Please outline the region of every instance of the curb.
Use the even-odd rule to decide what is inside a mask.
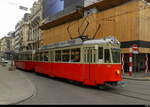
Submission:
[[[123,79],[135,80],[140,81],[150,81],[150,78],[142,77],[137,78],[139,77],[132,77],[124,76]]]
[[[27,81],[29,81],[29,82],[31,85],[32,89],[32,93],[29,97],[25,98],[22,100],[9,104],[10,105],[16,105],[21,103],[35,96],[36,96],[37,92],[37,90],[35,86],[33,84],[30,79],[28,79],[26,75],[24,73],[17,70],[17,71],[21,73],[25,76]]]
[[[37,90],[35,86],[32,82],[27,76],[28,75],[26,75],[22,72],[16,69],[15,72],[18,72],[18,76],[21,76],[21,78],[25,79],[23,80],[27,82],[24,82],[28,84],[28,87],[30,87],[29,91],[30,89],[30,91],[26,93],[28,94],[24,94],[21,98],[21,96],[15,99],[15,98],[9,101],[10,100],[6,101],[5,100],[0,103],[0,105],[16,105],[25,101],[35,96],[36,96],[37,92]],[[5,70],[8,70],[8,67],[1,67]],[[14,72],[12,71],[7,71],[10,72]]]

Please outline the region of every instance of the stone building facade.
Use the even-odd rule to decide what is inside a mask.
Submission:
[[[41,42],[41,30],[39,29],[40,23],[42,19],[42,0],[39,0],[35,2],[34,3],[31,9],[31,16],[29,20],[29,30],[28,41],[27,45],[28,43],[28,50],[36,50],[40,48]]]

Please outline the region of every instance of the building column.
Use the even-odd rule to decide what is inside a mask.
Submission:
[[[129,76],[132,76],[133,72],[133,57],[132,48],[130,48],[129,61]]]
[[[148,54],[145,54],[145,74],[149,73],[148,72],[148,62],[149,58],[148,60]]]
[[[124,75],[124,54],[122,52],[122,61],[121,59],[122,67],[122,72]]]

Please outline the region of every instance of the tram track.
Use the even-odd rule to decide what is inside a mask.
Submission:
[[[102,89],[100,90],[106,93],[115,94],[113,95],[118,95],[130,98],[135,98],[133,99],[144,101],[150,103],[150,94],[146,93],[138,92],[127,89],[119,88],[118,86],[117,90],[115,87],[115,89],[113,88],[109,88],[105,90],[106,89]]]
[[[126,97],[133,98],[139,100],[150,102],[149,95],[150,97],[150,94],[140,93],[141,92],[136,92],[129,90],[124,89],[120,89],[114,90],[116,89],[112,89],[110,90],[102,90],[105,92],[112,93],[110,94],[118,95]]]
[[[148,94],[139,92],[129,90],[121,89],[126,91],[130,92],[129,91],[133,93],[137,93],[143,95],[150,96],[150,94],[146,93]]]
[[[134,85],[144,85],[146,84],[144,83],[139,82],[141,83],[138,82],[135,82],[134,81]],[[127,84],[133,84],[133,83],[131,83],[131,80],[130,82],[126,82]],[[149,83],[150,83],[150,81],[146,81]],[[150,85],[145,85],[147,86],[148,86]]]
[[[117,92],[110,92],[108,93],[119,95],[131,98],[133,98],[144,101],[150,102],[150,100],[148,99],[143,98],[135,96],[131,96],[131,95],[124,94]]]
[[[135,83],[133,87],[132,88],[130,87],[131,88],[124,86],[126,87],[120,87],[112,89],[112,88],[108,90],[100,90],[103,91],[106,93],[111,93],[111,94],[123,96],[129,98],[133,98],[137,100],[145,101],[149,103],[150,101],[149,96],[150,98],[150,94],[142,92],[139,92],[131,90],[131,89],[135,88],[133,89],[138,89],[135,87],[140,87],[140,91],[141,90],[144,90],[142,89],[141,89],[143,84],[143,86],[146,84],[142,83],[144,84],[140,83]],[[132,85],[132,82],[127,82],[126,85],[130,85],[128,84]],[[148,90],[148,87],[144,88]],[[129,89],[126,89],[127,88]]]
[[[147,98],[148,96],[149,98],[150,94],[144,94],[146,93],[132,91],[128,89],[120,88],[119,87],[116,91],[115,89],[109,90],[104,90],[106,91],[102,90],[105,92],[117,95],[120,95],[126,97],[133,98],[144,101],[150,102],[150,99],[148,98],[146,100],[145,95]],[[82,85],[77,85],[77,83],[74,83],[74,85],[80,86]],[[137,85],[145,85],[143,84],[134,84]],[[73,84],[72,81],[71,84]],[[68,81],[67,83],[69,83]]]
[[[117,98],[120,103],[122,101],[118,99],[120,98],[123,99],[132,100],[128,102],[127,102],[127,100],[125,104],[129,104],[128,103],[131,104],[131,101],[134,105],[135,101],[137,105],[138,101],[143,103],[144,104],[149,104],[150,102],[149,98],[148,98],[150,95],[148,94],[143,93],[145,92],[134,92],[134,89],[133,91],[131,87],[131,90],[128,86],[129,89],[126,89],[126,86],[125,88],[121,87],[111,88],[107,90],[100,90],[99,89],[95,87],[85,86],[79,85],[75,85],[80,87],[82,88],[86,88],[85,90],[87,91],[83,91],[84,89],[82,91],[84,92],[83,95],[86,95],[86,93],[91,93],[92,96],[95,96],[95,93],[99,93],[99,91],[102,91],[100,92],[102,95],[106,95],[106,98],[112,98],[112,96],[119,97]],[[30,102],[29,100],[23,103]],[[100,98],[100,96],[97,96],[97,98]],[[31,100],[35,99],[35,97],[30,99],[33,99]],[[37,78],[39,77],[34,76]],[[38,97],[40,96],[38,95],[37,95]],[[76,84],[71,84],[74,85]],[[40,89],[39,92],[41,91]],[[115,101],[117,100],[112,100]],[[37,94],[39,94],[38,92]]]
[[[137,94],[147,95],[148,96],[149,95],[150,97],[150,94],[148,93],[143,93],[142,90],[147,90],[148,91],[150,89],[146,88],[141,88],[143,89],[137,90],[132,91],[128,88],[129,89],[122,89],[120,90],[128,91],[129,93],[129,91],[133,93],[139,93]],[[138,89],[136,88],[134,87],[134,89]],[[140,90],[142,91],[140,93]]]
[[[123,90],[130,91],[134,93],[136,93],[134,92],[140,93],[144,95],[149,95],[150,96],[149,92],[150,86],[147,84],[150,84],[150,82],[146,82],[145,84],[145,82],[143,83],[133,82],[135,83],[129,82],[125,84],[126,85],[120,88]],[[144,89],[144,92],[147,91],[147,93],[143,93],[143,91]],[[131,90],[132,87],[132,90],[135,90],[133,91],[131,91]],[[134,87],[133,85],[134,83]]]

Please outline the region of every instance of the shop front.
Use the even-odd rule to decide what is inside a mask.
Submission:
[[[139,53],[141,54],[133,54],[133,60],[132,58],[133,63],[132,61],[132,66],[131,65],[129,59],[130,61],[130,54],[124,54],[124,66],[123,66],[125,74],[126,73],[130,71],[130,69],[128,68],[132,67],[132,71],[134,73],[138,72],[142,72],[147,73],[150,69],[150,59],[149,61],[150,57],[150,54],[145,54]]]
[[[143,44],[139,44],[138,42],[138,45],[134,44],[130,45],[130,47],[126,48],[127,49],[123,48],[122,49],[122,68],[124,73],[128,73],[131,77],[132,75],[133,74],[137,74],[141,73],[147,75],[149,75],[150,73],[150,50],[147,46],[145,49],[145,47],[143,48],[144,45]],[[127,45],[129,46],[129,44]]]

